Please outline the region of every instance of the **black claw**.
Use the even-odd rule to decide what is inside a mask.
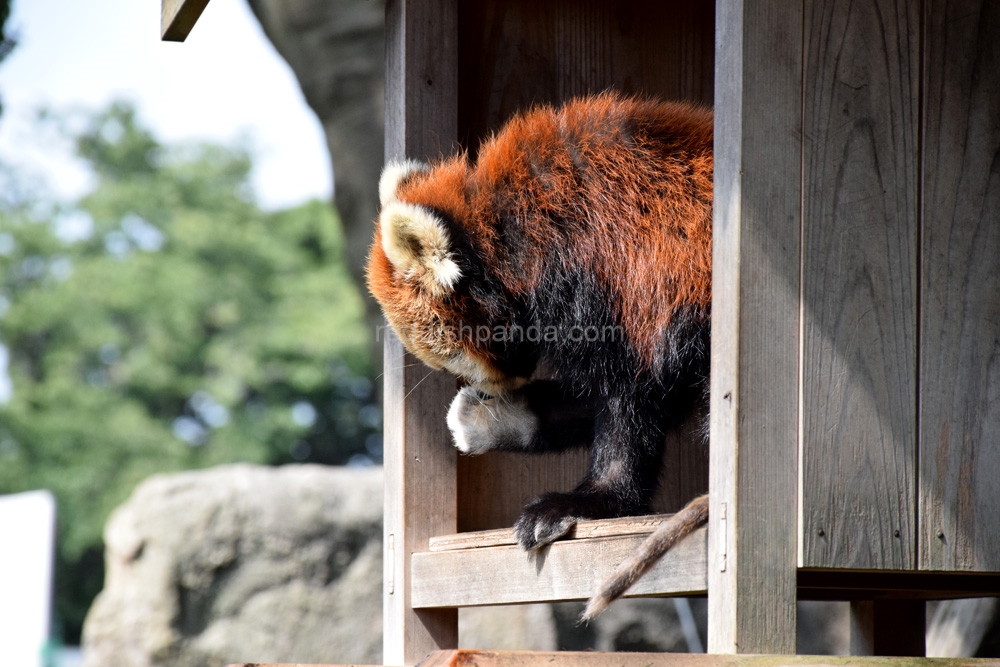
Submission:
[[[573,504],[566,502],[568,494],[550,494],[535,500],[526,507],[514,527],[514,532],[520,546],[526,550],[534,550],[546,545],[566,535],[575,524],[579,514]]]
[[[532,517],[525,513],[516,522],[513,529],[519,545],[524,550],[529,551],[534,549],[538,546],[535,539],[534,522]]]

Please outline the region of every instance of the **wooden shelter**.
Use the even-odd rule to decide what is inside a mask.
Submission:
[[[879,0],[863,4],[832,0],[619,0],[387,0],[386,157],[434,158],[478,143],[518,108],[608,89],[715,104],[716,124],[711,426],[710,455],[677,446],[669,450],[661,509],[671,510],[707,486],[712,497],[710,527],[680,545],[632,591],[637,595],[709,595],[709,653],[794,653],[797,598],[851,600],[853,651],[858,654],[922,655],[925,599],[1000,595],[1000,48],[1000,5],[993,0]],[[525,502],[541,491],[571,488],[581,475],[584,458],[457,457],[443,419],[456,383],[421,366],[390,336],[385,351],[385,664],[413,665],[433,651],[457,647],[457,607],[586,598],[603,575],[639,542],[650,523],[633,520],[593,522],[531,560],[514,545],[507,530]]]

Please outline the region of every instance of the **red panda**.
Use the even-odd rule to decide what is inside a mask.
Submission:
[[[446,416],[458,448],[467,454],[496,449],[543,452],[590,446],[589,470],[573,492],[544,494],[527,505],[513,528],[521,547],[532,550],[563,536],[577,520],[647,513],[660,471],[665,435],[707,404],[712,240],[713,119],[711,111],[683,103],[652,101],[608,93],[570,101],[560,109],[542,106],[516,116],[482,145],[475,159],[464,153],[430,165],[411,161],[388,164],[379,183],[381,206],[367,270],[369,288],[404,345],[428,365],[454,373],[465,381]],[[667,546],[708,519],[705,498],[673,525]],[[663,551],[626,566],[626,579],[636,579]],[[595,609],[621,594],[623,589],[591,603]]]

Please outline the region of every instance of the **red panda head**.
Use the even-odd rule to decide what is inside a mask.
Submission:
[[[488,351],[473,340],[473,333],[482,322],[472,298],[458,290],[463,276],[454,237],[438,210],[454,220],[468,220],[471,214],[464,192],[467,177],[465,160],[459,157],[433,167],[416,161],[390,162],[384,169],[379,185],[381,209],[369,258],[367,273],[369,289],[381,306],[389,324],[409,351],[431,367],[450,371],[474,385],[486,387],[504,385],[508,381],[494,364]]]

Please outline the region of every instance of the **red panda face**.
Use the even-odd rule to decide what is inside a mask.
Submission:
[[[506,384],[507,380],[491,361],[489,353],[475,344],[462,328],[475,325],[470,310],[470,298],[456,291],[462,276],[455,247],[446,224],[429,206],[420,203],[420,184],[443,174],[445,190],[452,195],[433,203],[457,219],[464,214],[461,191],[447,189],[448,171],[458,172],[464,166],[457,162],[446,163],[433,172],[428,165],[413,161],[387,164],[380,179],[379,190],[381,206],[367,270],[369,289],[381,306],[390,325],[410,352],[433,368],[447,370],[478,386],[494,386]]]

